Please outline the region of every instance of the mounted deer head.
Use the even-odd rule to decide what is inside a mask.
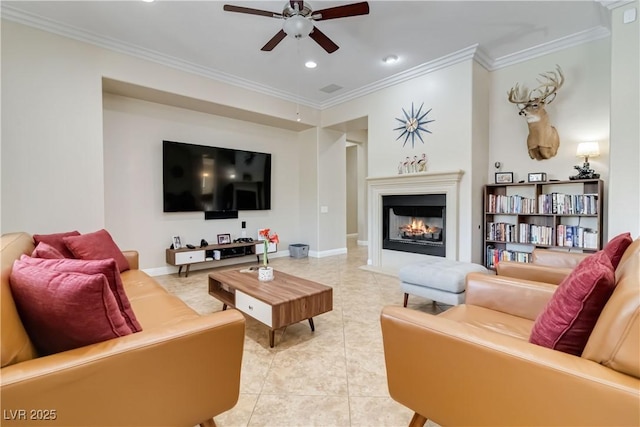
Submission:
[[[536,88],[530,91],[524,86],[520,87],[518,83],[508,91],[508,100],[518,106],[520,115],[526,118],[529,130],[527,141],[528,152],[530,157],[537,160],[548,159],[556,155],[559,145],[559,137],[556,128],[550,125],[545,107],[555,99],[558,89],[564,84],[564,76],[560,67],[556,64],[556,70],[540,74],[541,79],[536,80],[541,84]]]

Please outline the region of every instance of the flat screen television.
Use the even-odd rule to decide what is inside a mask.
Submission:
[[[246,210],[269,210],[271,206],[271,154],[225,148],[198,145],[164,140],[163,145],[163,196],[164,212],[221,211]]]

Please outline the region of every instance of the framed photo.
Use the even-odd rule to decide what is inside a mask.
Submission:
[[[173,236],[173,243],[174,249],[178,249],[182,248],[181,240],[179,236]]]
[[[499,172],[495,173],[495,182],[496,184],[505,183],[513,183],[514,181],[513,172]]]
[[[217,237],[218,244],[227,244],[231,243],[231,239],[230,234],[218,234]]]
[[[528,182],[544,182],[547,180],[546,173],[540,172],[536,172],[538,173],[529,173],[528,176]]]

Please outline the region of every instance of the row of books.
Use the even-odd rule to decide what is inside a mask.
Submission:
[[[578,247],[592,249],[598,249],[598,232],[587,228],[575,226],[569,226],[561,224],[557,226],[556,244],[557,246]]]
[[[486,267],[489,268],[494,269],[496,264],[500,261],[507,261],[530,262],[531,260],[531,254],[526,252],[516,251],[504,249],[500,249],[490,246],[487,247],[486,260]]]
[[[516,242],[516,228],[515,224],[499,222],[498,223],[488,222],[486,231],[487,233],[486,239],[491,241],[512,242]]]
[[[550,194],[542,194],[538,196],[538,213],[543,214],[588,215],[597,215],[598,194],[572,194],[552,193]]]
[[[539,195],[537,200],[517,195],[510,196],[489,194],[487,202],[487,212],[491,213],[540,214],[589,215],[597,215],[598,194],[573,194],[551,193]]]
[[[489,194],[487,202],[487,212],[494,213],[512,213],[531,214],[536,213],[536,200],[518,195],[509,196]]]
[[[542,245],[552,245],[553,233],[553,228],[548,226],[542,226],[533,224],[521,223],[519,226],[519,231],[518,242]]]

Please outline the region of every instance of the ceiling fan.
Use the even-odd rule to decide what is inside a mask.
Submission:
[[[288,1],[284,7],[282,13],[279,13],[244,7],[231,5],[224,5],[223,10],[233,12],[257,15],[282,19],[285,21],[281,30],[260,49],[263,51],[271,51],[288,35],[298,39],[308,36],[315,41],[324,49],[329,53],[335,52],[339,47],[315,26],[313,21],[318,21],[369,14],[369,6],[367,2],[362,2],[356,3],[313,11],[309,4],[303,1]]]

